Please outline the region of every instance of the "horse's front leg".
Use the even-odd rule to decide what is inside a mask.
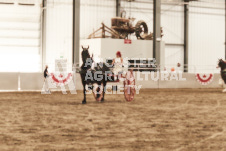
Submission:
[[[221,91],[225,93],[226,91],[226,86],[225,88],[226,80],[226,76],[225,78],[223,74],[222,79],[222,86],[224,89],[225,90]]]
[[[101,102],[104,102],[104,98],[106,90],[106,86],[107,82],[105,80],[103,83],[103,96],[101,100]]]
[[[87,83],[83,82],[83,90],[84,98],[82,102],[82,104],[86,104],[86,84]]]

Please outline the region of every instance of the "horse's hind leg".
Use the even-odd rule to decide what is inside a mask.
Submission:
[[[98,84],[98,86],[96,90],[96,99],[97,101],[101,101],[102,99],[102,94],[100,94],[104,92],[101,92],[101,82],[96,84]]]
[[[100,86],[102,85],[98,85],[97,92],[96,90],[97,95],[96,93],[96,98],[99,102],[98,98],[99,99],[101,95],[100,92]]]
[[[84,98],[82,102],[82,104],[86,104],[86,87],[85,89],[86,84],[87,83],[83,82],[83,90]]]
[[[224,83],[223,85],[223,89],[224,88],[222,91],[224,94],[226,92],[226,88]]]

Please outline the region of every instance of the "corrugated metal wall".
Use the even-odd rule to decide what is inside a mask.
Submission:
[[[165,51],[165,65],[164,65],[167,70],[169,70],[173,67],[176,68],[177,63],[180,63],[182,67],[184,63],[184,37],[184,8],[180,1],[179,3],[173,4],[162,4],[161,9],[161,24],[163,28],[163,31],[164,35],[162,39],[166,42]]]
[[[181,0],[179,0],[175,2],[177,3],[166,3],[164,0],[161,7],[161,24],[163,28],[163,31],[164,35],[162,40],[166,42],[165,53],[165,65],[162,65],[169,69],[176,66],[179,62],[182,66],[183,64],[183,58],[184,50],[183,46],[184,40],[184,8]],[[121,6],[123,11],[124,9],[127,13],[127,17],[131,16],[132,17],[136,18],[135,22],[134,20],[134,24],[139,20],[143,20],[147,23],[149,31],[149,32],[153,32],[153,1],[147,0],[136,0],[138,1],[130,2],[122,1],[122,2]],[[136,38],[133,34],[131,38],[132,39],[136,39]]]
[[[221,0],[204,0],[206,1],[190,2],[189,25],[189,63],[188,67],[190,72],[219,72],[216,68],[217,58],[224,58],[225,52],[225,10],[224,11],[225,2]],[[171,1],[163,0],[161,8],[161,22],[163,29],[164,35],[163,39],[166,43],[165,52],[165,66],[168,68],[175,67],[179,62],[183,67],[184,57],[184,50],[183,46],[184,42],[184,4],[183,0],[173,0]],[[124,1],[122,3],[122,9],[127,11],[127,14],[129,14],[137,20],[141,19],[147,22],[149,29],[149,31],[153,31],[153,1],[143,0],[138,0],[131,3]],[[131,38],[135,40],[135,37]]]
[[[215,66],[218,58],[224,58],[225,52],[225,18],[224,1],[220,0],[204,0],[206,1],[192,2],[190,3],[189,24],[189,66],[195,66],[201,71],[216,71]],[[46,42],[47,52],[47,63],[51,64],[55,62],[55,59],[62,57],[68,59],[68,63],[72,63],[72,0],[48,0],[47,9],[47,38]],[[183,18],[184,12],[183,4],[182,0],[166,1],[163,0],[162,4],[161,19],[164,35],[163,39],[166,43],[165,54],[165,66],[175,66],[179,61],[183,66],[183,60],[184,22]],[[111,26],[111,18],[116,16],[116,0],[81,0],[81,22],[80,35],[81,39],[86,39],[92,32],[100,27],[103,21],[107,26]],[[38,44],[37,50],[39,49],[40,43],[40,21],[41,7],[34,7],[38,9],[31,8],[31,6],[21,6],[20,12],[13,14],[14,19],[18,20],[17,16],[19,16],[23,11],[25,18],[29,18],[29,23],[22,20],[22,22],[15,24],[7,24],[8,28],[12,26],[22,26],[33,30],[25,31],[21,31],[9,32],[3,31],[4,19],[1,19],[0,27],[1,38],[9,36],[13,37],[15,32],[16,36],[21,34],[24,36],[31,36],[34,38],[38,38],[37,44]],[[134,25],[139,20],[143,20],[148,24],[149,32],[153,32],[153,0],[137,0],[132,3],[122,0],[121,9],[127,11],[127,17],[135,17]],[[1,7],[2,16],[0,13],[1,18],[5,18],[6,11],[12,9],[15,13],[17,9],[12,8],[8,9],[7,7],[3,8]],[[40,0],[18,0],[17,2],[30,4],[30,2],[40,4]],[[24,45],[35,43],[30,37]],[[26,48],[17,48],[13,50],[29,51],[27,46]],[[16,0],[0,0],[3,2],[13,2]],[[130,39],[137,39],[134,35]],[[5,44],[8,38],[4,38],[4,42]],[[30,17],[34,14],[39,17]],[[35,19],[36,24],[30,21]],[[40,52],[38,52],[39,60],[40,58]],[[211,69],[206,70],[204,66]],[[1,48],[1,53],[4,48]],[[11,18],[7,18],[8,21]],[[26,52],[22,54],[28,54]]]
[[[0,9],[0,72],[15,72],[19,71],[30,72],[36,72],[40,71],[41,55],[41,48],[40,50],[41,42],[41,6],[42,0],[34,0],[29,2],[30,5],[23,5],[28,4],[27,1],[18,0],[20,1],[11,0],[7,1],[1,0]]]
[[[46,32],[47,30],[46,37],[46,62],[50,67],[51,65],[51,69],[55,69],[54,68],[55,59],[59,59],[62,58],[67,59],[67,62],[70,63],[72,62],[72,30],[73,22],[72,15],[73,13],[72,8],[73,10],[72,4],[72,0],[66,0],[68,1],[62,0],[48,0],[47,3],[47,15]]]
[[[189,23],[189,64],[195,66],[196,66],[196,71],[203,72],[220,72],[216,68],[217,60],[220,58],[224,58],[225,54],[225,18],[224,1],[216,0],[214,2],[209,0],[205,2],[193,2],[190,4]]]
[[[72,6],[73,2],[72,0],[48,0],[47,7],[47,24],[46,51],[47,49],[46,58],[46,63],[54,68],[55,59],[66,58],[68,64],[72,64],[72,30],[73,22],[72,18],[73,8]],[[80,29],[80,36],[82,40],[88,38],[88,35],[98,28],[101,27],[101,23],[104,22],[107,26],[111,26],[111,17],[115,17],[116,12],[116,4],[115,0],[81,0]]]
[[[81,20],[80,27],[81,27],[80,31],[80,35],[81,39],[86,39],[92,32],[96,30],[102,26],[101,24],[102,22],[109,27],[111,27],[111,18],[116,16],[116,0],[81,0],[81,6],[80,11],[81,9],[81,16],[80,14]]]

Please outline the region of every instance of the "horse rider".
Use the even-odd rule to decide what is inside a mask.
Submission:
[[[117,76],[122,74],[123,72],[123,59],[120,51],[117,51],[116,54],[116,58],[112,60],[114,61],[112,63],[114,66],[113,70],[115,81],[117,78]]]

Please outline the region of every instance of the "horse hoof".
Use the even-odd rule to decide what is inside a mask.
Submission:
[[[104,99],[102,97],[101,102],[104,102]]]
[[[101,101],[102,101],[100,97],[95,99],[97,100],[96,101],[100,102]]]
[[[86,101],[82,101],[82,104],[86,104]]]

